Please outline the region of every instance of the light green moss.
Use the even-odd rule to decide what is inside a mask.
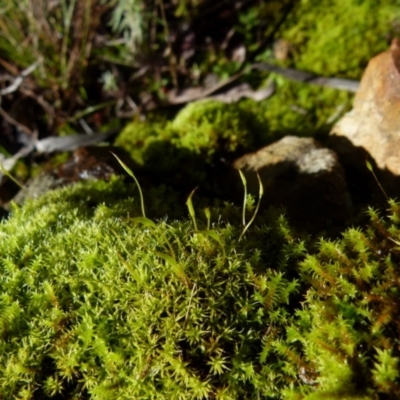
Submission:
[[[273,351],[261,353],[264,346],[273,346],[281,341],[291,317],[292,299],[299,287],[296,280],[288,277],[297,253],[300,257],[303,249],[294,241],[288,242],[288,232],[283,220],[271,219],[268,227],[252,230],[252,235],[238,242],[241,229],[222,222],[215,226],[217,219],[213,216],[213,231],[194,232],[192,223],[185,220],[141,224],[132,217],[138,216],[138,205],[131,199],[124,200],[121,181],[115,180],[110,183],[89,183],[51,192],[21,208],[14,208],[12,217],[0,225],[0,398],[11,398],[166,399],[200,399],[204,398],[235,399],[248,396],[255,398],[279,396],[279,392],[295,374],[294,370],[287,372]],[[110,201],[113,190],[121,197],[119,201]],[[222,210],[217,213],[225,222],[227,213]],[[199,220],[199,229],[206,226]],[[240,210],[234,211],[240,219]]]
[[[145,121],[134,121],[128,124],[122,131],[117,138],[115,144],[124,148],[130,155],[137,164],[142,165],[146,162],[146,152],[152,145],[156,145],[158,142],[171,141],[171,133],[165,127],[167,124],[166,120],[162,123],[151,120]]]
[[[281,30],[282,37],[290,42],[294,49],[294,64],[296,68],[310,71],[316,74],[326,76],[339,76],[356,79],[360,79],[363,71],[370,58],[387,49],[389,39],[395,32],[395,23],[399,21],[400,15],[399,2],[395,0],[337,0],[331,1],[301,0],[299,4],[287,18]]]
[[[234,104],[229,105],[213,100],[203,100],[189,104],[180,111],[172,122],[170,127],[177,136],[174,142],[178,147],[183,147],[197,154],[203,154],[208,157],[217,152],[234,153],[239,149],[248,149],[252,147],[253,137],[248,113],[243,109]]]
[[[171,122],[162,123],[150,120],[145,122],[134,121],[124,129],[116,140],[116,144],[125,148],[131,155],[135,161],[142,165],[147,161],[149,152],[158,145],[169,144],[176,148],[193,155],[201,155],[206,163],[212,161],[214,155],[229,154],[234,154],[241,150],[253,148],[256,124],[252,119],[252,114],[235,104],[228,105],[212,100],[204,100],[187,104],[176,116]]]
[[[120,178],[109,182],[90,182],[51,192],[21,207],[15,207],[10,218],[0,223],[0,396],[7,398],[88,398],[93,399],[168,398],[197,399],[214,397],[221,399],[251,398],[270,399],[345,399],[374,400],[381,397],[395,398],[400,392],[400,355],[398,347],[399,327],[398,320],[400,281],[398,270],[400,230],[400,205],[392,200],[390,220],[382,218],[370,210],[371,221],[366,229],[350,229],[337,241],[320,240],[317,250],[307,255],[305,244],[294,238],[284,219],[268,215],[261,216],[262,226],[254,224],[241,242],[241,211],[229,205],[212,212],[212,230],[206,231],[206,218],[198,217],[198,232],[189,219],[149,221],[135,218],[140,215],[140,206]],[[148,200],[148,216],[155,214],[153,201],[161,192],[155,188]]]

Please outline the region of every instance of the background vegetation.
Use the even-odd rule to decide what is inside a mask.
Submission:
[[[388,43],[399,31],[397,1],[365,2],[337,0],[333,2],[293,1],[248,1],[242,2],[222,1],[217,3],[207,0],[169,0],[141,2],[137,0],[103,1],[61,1],[4,0],[1,7],[0,38],[0,60],[3,86],[7,86],[21,71],[37,61],[38,65],[17,91],[2,97],[3,136],[1,145],[12,152],[17,145],[11,131],[13,126],[7,115],[26,128],[25,133],[37,132],[40,137],[83,130],[86,125],[96,132],[119,123],[120,118],[146,114],[147,110],[168,104],[166,95],[170,90],[209,85],[219,79],[227,78],[238,72],[244,72],[242,79],[257,87],[267,78],[266,74],[251,72],[248,68],[253,62],[268,61],[323,75],[359,79],[369,59],[386,48]],[[247,104],[243,107],[254,107],[255,114],[263,116],[272,130],[302,132],[323,127],[340,105],[342,113],[352,99],[346,93],[312,88],[299,84],[291,84],[275,77],[279,86],[276,95],[266,104]],[[276,49],[282,41],[286,46],[286,52],[281,53]]]

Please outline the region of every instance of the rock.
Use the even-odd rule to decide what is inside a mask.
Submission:
[[[389,184],[388,177],[400,177],[400,47],[400,39],[394,39],[389,50],[378,55],[370,61],[363,76],[355,98],[352,111],[346,114],[334,127],[330,134],[332,147],[336,150],[344,164],[357,169],[366,171],[366,159],[368,158],[373,161],[378,169],[382,172],[379,177],[385,181],[384,185]]]
[[[287,211],[289,219],[293,224],[303,229],[314,232],[325,228],[342,225],[351,214],[351,200],[348,192],[343,170],[334,151],[322,147],[315,139],[288,136],[256,152],[245,155],[234,162],[235,167],[241,169],[247,178],[249,192],[257,196],[258,192],[258,183],[256,171],[258,171],[264,186],[263,205],[283,206]]]

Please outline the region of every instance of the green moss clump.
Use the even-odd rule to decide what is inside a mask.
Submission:
[[[138,204],[130,199],[111,202],[110,196],[113,190],[122,195],[124,190],[119,179],[108,183],[90,182],[51,192],[14,210],[11,217],[0,226],[0,397],[32,399],[39,398],[136,399],[197,399],[208,398],[225,399],[274,397],[296,377],[296,369],[285,369],[274,349],[281,341],[291,317],[299,286],[292,273],[295,261],[303,252],[303,245],[290,237],[283,219],[270,219],[267,227],[256,229],[238,244],[241,229],[221,222],[210,231],[194,232],[192,224],[187,221],[140,223],[132,217],[140,216]],[[222,222],[232,211],[240,218],[241,212],[229,207],[219,212]]]
[[[363,71],[371,57],[387,49],[388,41],[394,33],[395,22],[400,16],[398,0],[369,0],[365,1],[355,0],[322,0],[302,0],[299,4],[287,18],[281,30],[283,38],[289,41],[295,50],[294,61],[296,68],[310,71],[323,76],[339,76],[355,79],[360,79]]]
[[[308,256],[300,265],[301,281],[310,285],[303,309],[298,311],[297,321],[288,331],[287,340],[295,346],[302,349],[303,363],[301,370],[303,380],[309,383],[308,390],[304,391],[305,387],[288,392],[288,398],[298,399],[300,393],[307,399],[398,399],[400,392],[400,349],[399,345],[400,331],[399,317],[400,303],[400,273],[399,269],[400,255],[400,204],[391,200],[391,222],[385,221],[375,211],[370,210],[371,224],[365,231],[358,229],[350,229],[344,233],[342,240],[328,241],[321,239],[317,254]]]
[[[293,135],[305,137],[327,134],[335,122],[337,122],[338,118],[351,108],[353,97],[352,93],[330,88],[317,87],[309,84],[290,81],[275,74],[274,79],[276,86],[275,94],[270,98],[261,102],[256,102],[252,100],[245,100],[240,103],[239,107],[244,109],[258,120],[258,124],[265,127],[263,132],[260,136],[259,143],[266,145],[287,135]]]
[[[243,109],[234,104],[226,104],[212,100],[202,100],[202,101],[191,103],[182,109],[172,122],[171,129],[178,135],[174,141],[177,146],[185,148],[197,154],[202,154],[208,158],[215,153],[236,153],[240,150],[248,149],[253,147],[254,135],[252,131],[251,116]]]
[[[370,210],[371,223],[365,230],[349,229],[336,241],[320,240],[316,251],[307,255],[305,244],[294,238],[283,217],[277,218],[270,214],[260,216],[261,225],[251,227],[243,240],[239,242],[241,211],[230,205],[213,211],[212,230],[206,230],[205,218],[198,221],[199,231],[194,231],[193,224],[186,219],[154,222],[140,218],[140,205],[120,178],[108,182],[90,182],[51,192],[14,210],[11,217],[0,224],[0,398],[162,399],[167,398],[197,399],[206,398],[226,399],[249,398],[272,399],[396,399],[400,391],[399,337],[400,281],[398,267],[400,260],[400,204],[391,200],[390,222]],[[146,193],[149,216],[156,216],[164,188],[154,188],[152,193]],[[167,204],[161,213],[167,213],[171,206]]]
[[[116,145],[124,148],[130,155],[135,162],[140,165],[144,165],[148,158],[146,155],[146,151],[153,145],[155,145],[159,142],[169,142],[171,139],[171,133],[165,129],[166,121],[163,123],[156,121],[150,120],[146,121],[133,121],[126,126],[118,136],[115,142]]]
[[[262,128],[255,122],[252,114],[235,104],[228,105],[214,100],[204,100],[187,104],[170,123],[149,120],[148,122],[134,121],[127,126],[117,138],[116,143],[128,151],[136,162],[143,165],[148,159],[149,149],[166,142],[170,143],[175,147],[193,155],[202,155],[204,162],[211,162],[216,155],[227,154],[236,154],[240,151],[252,149],[257,136]]]
[[[134,160],[143,167],[143,173],[150,181],[175,187],[181,192],[188,193],[196,186],[200,186],[210,193],[217,190],[214,180],[215,166],[224,166],[224,162],[231,160],[245,152],[254,150],[259,142],[266,127],[252,114],[235,104],[229,105],[211,100],[204,100],[189,104],[180,111],[172,121],[163,123],[150,120],[146,122],[134,121],[127,125],[116,140],[116,144],[127,150]]]

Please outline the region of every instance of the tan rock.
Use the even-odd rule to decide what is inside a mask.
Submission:
[[[365,168],[365,158],[369,157],[374,160],[378,168],[396,176],[400,176],[400,40],[394,39],[389,50],[371,59],[367,67],[362,79],[354,101],[353,110],[343,117],[332,130],[330,134],[336,151],[346,157],[346,162],[352,163]]]

